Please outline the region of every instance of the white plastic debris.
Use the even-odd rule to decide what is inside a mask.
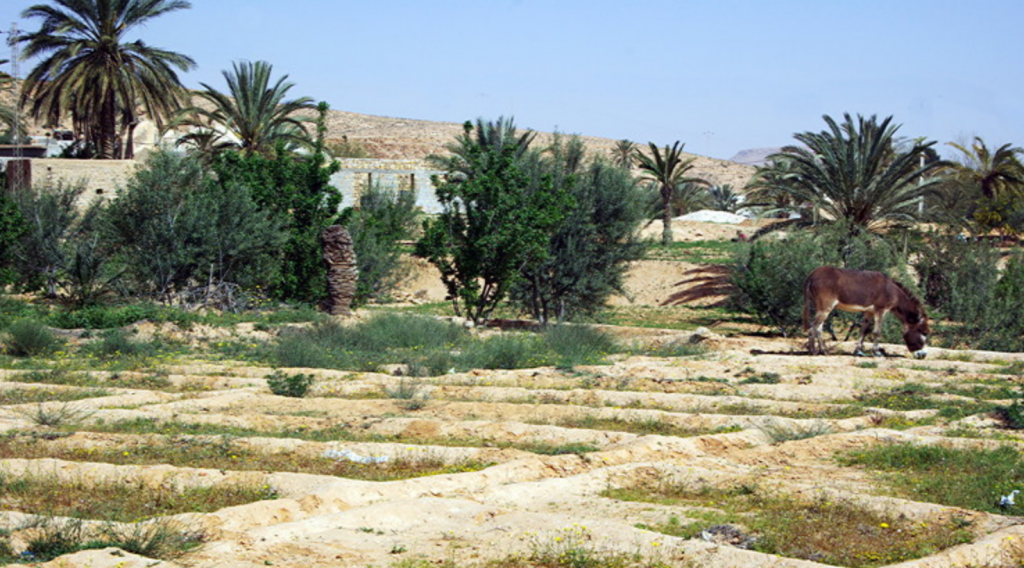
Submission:
[[[1020,490],[1013,490],[1010,494],[1001,496],[998,502],[999,506],[1004,508],[1013,507],[1015,506],[1015,498],[1018,493],[1020,493]]]
[[[390,458],[387,456],[362,456],[348,449],[342,450],[331,449],[324,452],[321,457],[333,459],[342,460],[342,459],[356,463],[365,464],[375,464],[387,462]]]

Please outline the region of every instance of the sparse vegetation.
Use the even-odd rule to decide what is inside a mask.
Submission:
[[[684,507],[687,515],[693,511],[693,518],[687,523],[670,518],[664,523],[643,528],[692,539],[713,527],[731,526],[732,530],[722,532],[730,535],[738,546],[751,548],[761,552],[843,566],[860,567],[879,566],[926,556],[946,548],[972,540],[971,533],[955,520],[929,519],[911,519],[896,515],[884,515],[841,498],[824,495],[806,498],[778,494],[748,485],[720,488],[673,482],[606,491],[603,496],[624,500],[650,502]]]
[[[1017,448],[1007,445],[995,449],[971,448],[959,449],[945,446],[900,443],[883,445],[847,453],[840,457],[840,464],[858,465],[884,472],[882,479],[897,493],[911,499],[994,513],[1006,513],[997,505],[999,497],[1024,484],[1024,459]]]

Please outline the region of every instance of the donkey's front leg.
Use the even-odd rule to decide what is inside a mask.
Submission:
[[[880,346],[880,342],[882,330],[883,320],[886,313],[885,311],[881,311],[874,314],[874,338],[875,340],[873,354],[875,356],[885,356]]]
[[[868,311],[864,313],[864,315],[861,326],[860,335],[853,354],[860,357],[866,356],[863,349],[865,338],[872,332],[873,328],[874,317],[873,312]]]

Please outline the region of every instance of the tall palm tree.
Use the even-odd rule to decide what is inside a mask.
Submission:
[[[673,200],[679,187],[686,183],[708,185],[708,181],[694,177],[687,177],[686,173],[692,169],[696,157],[684,158],[682,152],[684,145],[677,140],[671,148],[667,145],[661,150],[653,142],[649,142],[650,156],[638,150],[634,154],[638,168],[643,172],[642,179],[650,181],[657,185],[661,200],[661,213],[663,225],[662,244],[667,245],[672,243],[673,239],[671,222],[673,217]]]
[[[22,13],[23,18],[42,18],[40,29],[21,38],[27,45],[23,55],[27,58],[42,57],[42,61],[29,73],[23,85],[22,104],[28,106],[33,117],[57,124],[67,115],[83,130],[88,141],[95,144],[101,158],[119,158],[127,144],[118,145],[121,136],[131,136],[140,108],[159,126],[181,106],[184,90],[175,70],[189,71],[196,63],[185,55],[150,46],[140,40],[126,41],[125,37],[131,30],[167,13],[192,7],[186,0],[52,0],[49,4],[35,4]]]
[[[1001,146],[993,152],[988,149],[984,141],[979,137],[975,137],[970,147],[950,142],[949,145],[961,152],[962,159],[949,165],[950,171],[955,177],[978,187],[984,197],[992,199],[1007,193],[1016,194],[1024,191],[1024,167],[1018,157],[1024,150],[1018,147],[1013,147],[1008,143]]]
[[[916,141],[907,151],[897,151],[893,142],[898,126],[891,124],[892,116],[879,123],[874,115],[868,118],[858,116],[856,123],[848,113],[841,125],[827,115],[823,117],[829,129],[818,133],[807,132],[793,135],[803,146],[785,146],[781,152],[769,157],[773,162],[786,164],[784,173],[769,171],[758,180],[754,195],[759,197],[770,196],[778,204],[804,216],[803,221],[815,224],[845,221],[854,229],[876,230],[885,224],[918,221],[922,216],[919,200],[936,189],[942,178],[943,162],[927,162],[920,159],[935,142]]]
[[[222,138],[212,146],[217,150],[234,148],[246,153],[266,154],[274,150],[278,143],[289,145],[310,145],[311,141],[305,125],[312,121],[309,117],[297,116],[298,112],[316,108],[313,99],[308,97],[286,100],[287,93],[294,87],[285,74],[271,84],[273,66],[266,61],[233,63],[233,70],[222,72],[228,86],[228,93],[223,93],[204,83],[200,83],[205,90],[198,93],[199,97],[209,103],[208,107],[192,106],[181,111],[172,126],[191,126],[197,131],[179,138],[179,144],[207,141],[211,130],[221,133]]]

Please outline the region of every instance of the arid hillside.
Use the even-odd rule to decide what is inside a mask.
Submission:
[[[462,124],[377,116],[331,110],[328,124],[328,137],[332,139],[346,139],[351,142],[361,144],[371,153],[372,157],[387,159],[422,159],[429,155],[445,153],[445,146],[462,132]],[[743,188],[755,170],[752,166],[696,155],[694,174],[716,184],[731,184],[736,188]],[[617,140],[586,136],[582,136],[591,152],[610,156]],[[551,143],[552,133],[539,132],[535,144],[545,145]],[[647,140],[637,140],[637,146],[646,146]],[[654,141],[661,145],[675,141]]]

